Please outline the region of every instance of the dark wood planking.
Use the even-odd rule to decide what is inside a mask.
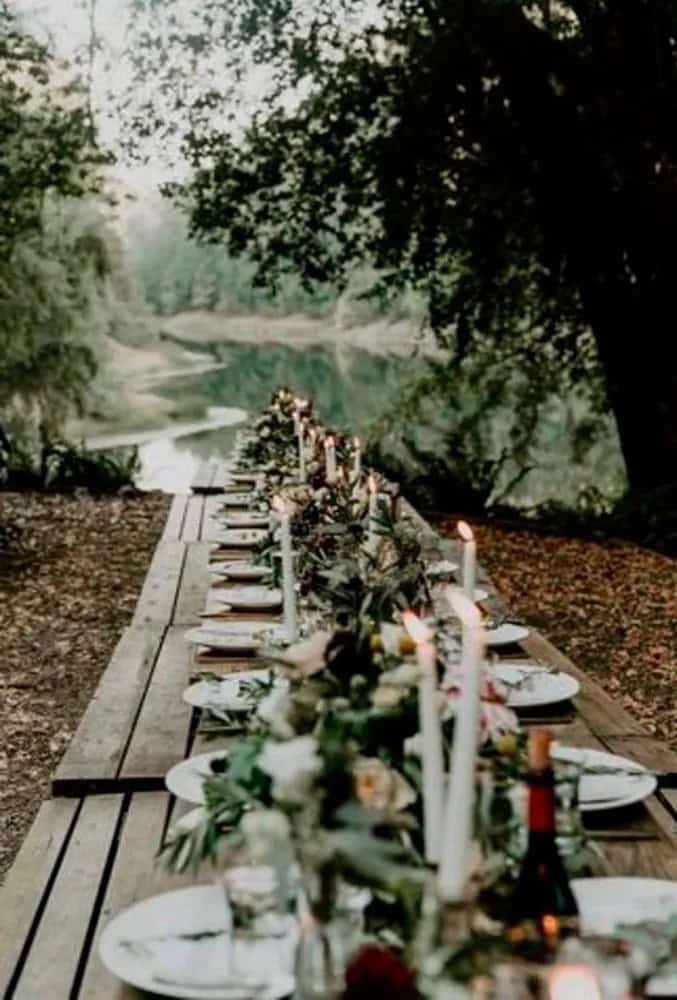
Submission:
[[[72,740],[52,779],[52,791],[54,795],[77,795],[112,789],[127,746],[131,738],[136,718],[143,700],[165,633],[164,627],[150,626],[143,628],[131,627],[125,630],[119,643]]]
[[[199,624],[198,616],[205,608],[210,584],[209,559],[210,543],[204,542],[193,542],[187,546],[186,556],[173,617],[173,624],[190,625]]]
[[[214,478],[215,468],[213,462],[206,461],[201,463],[191,484],[191,491],[194,493],[205,493],[210,492]]]
[[[188,686],[191,670],[191,647],[185,641],[185,627],[173,627],[167,630],[160,652],[151,684],[138,717],[119,777],[122,788],[161,789],[164,785],[164,777],[168,769],[186,756],[192,709],[182,698],[183,691]]]
[[[114,838],[123,802],[122,795],[93,796],[84,801],[53,884],[15,990],[13,1000],[64,999],[70,996],[83,947]]]
[[[161,539],[163,541],[176,541],[180,539],[185,517],[188,500],[187,496],[177,494],[173,498],[168,517]]]
[[[155,856],[161,846],[169,804],[169,796],[164,792],[135,793],[131,798],[120,836],[119,847],[98,918],[94,935],[87,959],[78,996],[79,1000],[131,1000],[140,997],[136,990],[118,981],[104,966],[99,957],[98,944],[101,933],[112,917],[133,904],[152,895],[198,881],[191,871],[184,876],[173,876],[166,871]],[[211,872],[206,872],[205,881],[211,878]]]
[[[205,505],[205,497],[202,495],[196,495],[189,498],[187,503],[185,519],[181,536],[181,540],[188,543],[197,542],[201,537],[202,528]]]
[[[49,800],[43,804],[0,890],[0,996],[6,997],[9,985],[26,942],[30,938],[31,932],[39,906],[46,892],[62,851],[68,841],[81,803],[73,799]]]
[[[168,625],[172,618],[185,556],[185,545],[182,541],[166,542],[161,541],[155,551],[131,625],[139,627],[154,625]]]

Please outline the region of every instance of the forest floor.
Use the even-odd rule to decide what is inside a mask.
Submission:
[[[677,677],[677,560],[626,543],[609,541],[599,542],[489,525],[477,526],[479,557],[508,606],[539,631],[596,681],[653,735],[677,748],[677,699],[674,688]],[[436,527],[448,535],[455,534],[455,522],[440,520]]]
[[[20,541],[10,558],[0,552],[0,732],[0,881],[48,791],[49,778],[74,732],[124,627],[129,624],[155,547],[166,520],[170,497],[159,493],[94,499],[85,494],[74,496],[0,493],[0,525],[15,524],[21,529]]]

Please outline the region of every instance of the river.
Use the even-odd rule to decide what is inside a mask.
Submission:
[[[260,345],[218,344],[219,363],[207,366],[203,365],[178,377],[164,378],[161,372],[152,388],[153,392],[177,402],[190,401],[205,417],[196,421],[181,421],[158,430],[113,434],[87,439],[88,448],[100,450],[138,446],[141,467],[136,485],[145,490],[159,489],[168,492],[187,492],[199,464],[206,459],[224,457],[231,450],[237,430],[251,413],[259,413],[279,385],[286,384],[301,394],[317,399],[318,407],[324,421],[339,430],[363,434],[372,422],[379,417],[389,402],[397,399],[403,375],[412,362],[398,355],[378,355],[356,348],[343,349],[339,352],[325,345],[311,347],[301,351],[278,344],[265,343]]]

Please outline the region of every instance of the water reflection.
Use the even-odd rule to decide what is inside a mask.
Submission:
[[[137,479],[138,488],[145,490],[160,490],[171,493],[189,493],[191,484],[201,462],[212,459],[223,459],[229,453],[233,446],[237,429],[236,425],[187,437],[158,439],[142,444],[139,448],[141,471]]]

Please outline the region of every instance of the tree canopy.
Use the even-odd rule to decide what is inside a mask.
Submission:
[[[23,30],[4,0],[0,4],[0,425],[27,432],[36,425],[55,434],[71,406],[81,403],[95,373],[98,352],[96,312],[111,316],[109,284],[116,265],[115,241],[93,196],[102,191],[104,166],[110,158],[98,145],[85,92],[78,81],[77,69],[59,64],[51,53]]]
[[[131,51],[138,78],[153,84],[150,100],[131,117],[138,131],[166,140],[183,114],[182,145],[194,174],[173,192],[189,203],[194,233],[251,257],[269,282],[292,270],[308,281],[343,281],[356,261],[379,270],[378,293],[386,297],[406,285],[425,292],[432,326],[460,349],[468,349],[478,337],[537,360],[536,377],[549,363],[577,378],[599,365],[619,430],[631,486],[650,491],[673,479],[677,460],[677,349],[674,336],[677,205],[677,6],[669,0],[375,0],[242,0],[236,6],[223,0],[135,0],[136,30]]]

